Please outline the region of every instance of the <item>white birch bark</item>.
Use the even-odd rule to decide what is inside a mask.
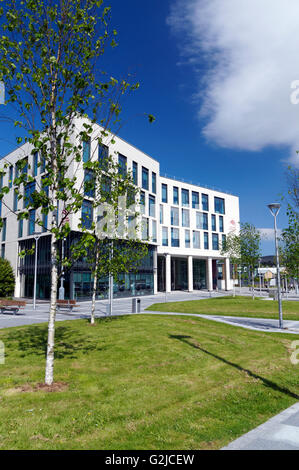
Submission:
[[[46,359],[45,382],[48,385],[52,385],[54,380],[54,356],[55,334],[56,304],[57,306],[57,285],[58,279],[57,260],[57,249],[56,236],[52,233],[51,240],[51,260],[52,264],[51,269],[51,294],[48,327],[47,355]]]

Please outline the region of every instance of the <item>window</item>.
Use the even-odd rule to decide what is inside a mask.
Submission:
[[[152,191],[155,195],[156,193],[156,173],[152,172]]]
[[[11,188],[13,183],[13,166],[10,166],[9,169],[9,188]]]
[[[199,193],[197,192],[193,192],[192,190],[192,208],[197,209],[199,209]]]
[[[19,174],[18,161],[15,165],[15,178],[18,178]]]
[[[95,179],[93,170],[87,169],[85,169],[84,172],[84,193],[85,195],[90,197],[93,198],[95,194]]]
[[[42,155],[41,158],[41,173],[44,173],[46,170],[46,159],[44,155]]]
[[[132,168],[133,183],[136,185],[138,185],[138,165],[137,163],[133,161]]]
[[[38,152],[35,152],[33,155],[33,175],[34,177],[37,176],[38,172]]]
[[[92,202],[87,200],[84,200],[82,206],[81,220],[82,226],[88,229],[90,229],[92,225],[93,221],[93,209]]]
[[[163,222],[164,218],[163,210],[163,206],[164,205],[160,204],[160,224],[161,224],[165,223]]]
[[[179,226],[179,208],[171,207],[171,225],[178,226]]]
[[[174,247],[179,247],[179,229],[175,228],[171,228],[171,246]]]
[[[28,172],[28,159],[27,157],[23,159],[18,162],[19,163],[19,167],[21,170],[22,174],[26,176]]]
[[[193,231],[193,248],[200,248],[200,232],[198,231]]]
[[[190,248],[190,230],[185,230],[185,246],[186,248]]]
[[[149,219],[143,217],[142,220],[142,240],[148,240],[149,236]]]
[[[1,247],[1,258],[3,258],[4,260],[5,256],[5,244],[2,244]]]
[[[224,199],[216,197],[214,199],[214,212],[217,213],[221,214],[225,214],[225,203]]]
[[[152,240],[155,244],[157,241],[157,228],[156,221],[154,220],[152,220]]]
[[[167,186],[166,184],[162,184],[162,202],[167,203],[168,199],[167,194]]]
[[[202,210],[205,211],[209,211],[209,199],[208,195],[204,194],[202,194]]]
[[[3,219],[2,220],[3,224],[2,229],[2,242],[6,240],[6,233],[7,219],[5,218]]]
[[[18,222],[18,236],[19,238],[23,237],[23,219],[20,219]]]
[[[121,176],[125,177],[127,173],[127,157],[121,154],[119,154],[118,159],[119,166],[119,170],[118,171]]]
[[[219,232],[224,232],[224,227],[223,216],[219,216]]]
[[[35,210],[33,209],[29,211],[28,229],[28,235],[30,235],[34,234],[35,230]]]
[[[109,147],[99,142],[98,147],[98,162],[100,163],[104,163],[104,165],[106,160],[106,163],[109,156]]]
[[[144,167],[142,167],[142,188],[146,190],[150,189],[149,188],[149,170]]]
[[[189,210],[187,209],[182,209],[182,226],[185,227],[189,227],[190,225],[190,221]]]
[[[140,210],[141,214],[145,214],[145,194],[142,190],[140,193]]]
[[[42,215],[42,232],[46,232],[47,231],[48,221],[48,215],[44,213]]]
[[[83,162],[88,162],[90,158],[90,139],[83,141]]]
[[[14,190],[13,206],[13,210],[16,211],[18,210],[18,191],[16,190]]]
[[[24,194],[23,208],[28,207],[28,205],[32,205],[33,201],[32,195],[35,191],[35,182],[30,182],[32,183],[28,183],[25,187]]]
[[[222,247],[224,247],[226,242],[226,236],[224,233],[222,236]]]
[[[218,234],[214,234],[213,232],[212,237],[212,249],[215,250],[219,250],[219,239]]]
[[[211,215],[211,227],[212,231],[216,231],[216,217],[215,215]]]
[[[196,212],[196,228],[206,230],[208,230],[208,214],[199,212]]]
[[[173,187],[173,204],[179,205],[177,204],[179,204],[179,191],[178,187]]]
[[[181,191],[182,205],[186,207],[190,206],[189,205],[189,190],[183,189]]]
[[[209,236],[207,232],[204,232],[204,249],[208,250],[209,248]]]
[[[166,227],[162,227],[162,246],[168,246],[168,228]]]
[[[153,217],[157,216],[155,214],[155,197],[150,195],[149,198],[149,216]]]

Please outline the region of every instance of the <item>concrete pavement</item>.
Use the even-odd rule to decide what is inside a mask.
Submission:
[[[270,419],[268,421],[242,436],[225,447],[221,450],[299,450],[299,401],[297,403]]]

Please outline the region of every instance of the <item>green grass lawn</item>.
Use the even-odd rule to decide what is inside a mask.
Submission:
[[[59,391],[46,391],[35,387],[44,377],[45,355],[47,325],[34,325],[0,330],[0,340],[5,343],[6,361],[0,368],[0,449],[218,449],[298,401],[299,367],[290,363],[291,342],[299,336],[286,334],[269,334],[247,330],[203,319],[178,316],[150,315],[135,315],[97,321],[93,328],[84,319],[57,323],[56,342],[55,380],[66,385]]]
[[[217,297],[207,299],[190,301],[176,302],[156,303],[146,309],[148,310],[166,312],[191,313],[220,315],[261,318],[271,318],[278,319],[278,302],[271,300],[263,300],[259,298],[252,299],[251,297],[237,296],[235,298],[231,296]],[[283,318],[287,320],[299,320],[299,301],[282,301]]]

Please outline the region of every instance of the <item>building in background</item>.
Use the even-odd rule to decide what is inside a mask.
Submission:
[[[204,289],[211,291],[217,289],[231,290],[232,284],[229,259],[220,255],[221,245],[229,231],[239,231],[239,200],[237,196],[208,188],[161,176],[159,162],[136,148],[119,137],[114,137],[114,143],[107,146],[98,146],[98,142],[94,139],[83,150],[81,163],[70,161],[68,176],[72,177],[75,173],[80,185],[86,176],[83,167],[83,162],[86,158],[99,159],[103,157],[103,151],[113,155],[120,165],[131,169],[135,184],[139,186],[141,191],[140,197],[143,229],[142,237],[149,240],[148,255],[141,262],[137,272],[122,275],[114,286],[114,296],[132,296],[152,294],[162,291],[185,290],[190,291]],[[45,168],[40,163],[40,154],[31,154],[30,144],[24,144],[0,160],[0,167],[9,162],[9,169],[1,184],[9,186],[10,191],[4,197],[0,208],[4,223],[0,236],[1,256],[7,258],[13,266],[16,277],[15,297],[33,297],[34,255],[27,255],[21,259],[18,254],[23,249],[31,248],[34,243],[34,232],[41,232],[38,247],[37,298],[48,299],[50,291],[50,233],[35,223],[37,213],[31,210],[28,220],[18,221],[16,215],[7,209],[8,206],[16,212],[22,208],[23,200],[17,201],[12,180],[17,176],[16,162],[21,159],[26,159],[26,164],[23,171],[28,171],[35,180],[23,188],[24,193],[28,194],[36,189],[45,175]],[[91,271],[83,260],[74,264],[70,270],[65,273],[64,285],[66,298],[85,299],[90,298],[92,287]],[[82,214],[87,213],[96,218],[92,211],[92,198],[86,194],[81,213],[69,214],[71,232],[64,244],[65,256],[80,235],[79,225]],[[100,279],[98,287],[98,298],[106,298],[108,289],[108,279]],[[80,119],[76,124],[79,133],[82,128],[84,119]],[[43,224],[49,229],[51,221],[44,217]],[[100,127],[94,124],[95,135],[99,133]],[[58,216],[60,218],[64,207],[59,207]],[[201,176],[205,170],[199,168]]]

